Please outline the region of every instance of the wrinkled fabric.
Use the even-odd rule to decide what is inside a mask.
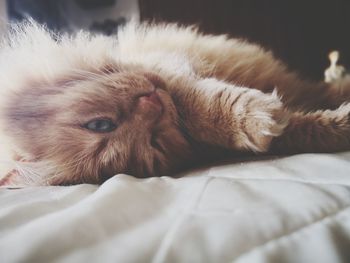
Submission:
[[[163,177],[159,178],[137,179],[127,175],[116,175],[99,187],[94,185],[80,185],[65,187],[38,187],[12,190],[0,188],[0,262],[255,262],[349,262],[350,254],[350,152],[335,154],[306,154],[274,159],[219,165],[189,172],[180,178]]]

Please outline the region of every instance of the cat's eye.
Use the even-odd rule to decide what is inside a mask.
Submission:
[[[85,124],[84,127],[85,128],[94,132],[101,133],[105,133],[110,132],[116,129],[117,126],[110,120],[105,118],[101,118],[99,119],[95,119]]]

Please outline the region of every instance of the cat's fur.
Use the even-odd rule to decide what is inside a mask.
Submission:
[[[225,150],[281,153],[342,151],[350,149],[350,85],[329,85],[302,80],[294,73],[287,71],[286,66],[260,47],[237,39],[230,39],[223,35],[217,36],[199,34],[195,28],[172,25],[141,25],[129,24],[114,37],[94,36],[82,32],[73,37],[54,35],[32,22],[12,27],[9,39],[2,44],[0,67],[0,111],[2,184],[45,184],[98,183],[117,173],[127,173],[137,176],[168,175],[192,162],[207,158],[210,151]],[[90,121],[101,117],[110,119],[118,126],[116,130],[105,133],[95,133],[83,126]],[[147,100],[155,89],[162,106]]]

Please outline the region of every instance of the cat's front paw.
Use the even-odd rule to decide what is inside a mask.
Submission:
[[[236,105],[236,110],[243,112],[237,115],[242,117],[239,119],[241,147],[257,152],[267,152],[273,138],[281,135],[284,129],[288,125],[289,117],[289,113],[285,109],[280,99],[278,98],[276,93],[270,94],[265,94],[257,90],[249,90],[240,101],[240,105]]]

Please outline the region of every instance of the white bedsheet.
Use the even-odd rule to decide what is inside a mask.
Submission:
[[[192,262],[350,262],[350,152],[335,154],[306,154],[270,160],[231,164],[197,170],[177,179],[167,177],[143,179],[138,179],[125,175],[116,175],[101,186],[81,185],[66,187],[40,187],[14,190],[0,189],[0,262]]]

